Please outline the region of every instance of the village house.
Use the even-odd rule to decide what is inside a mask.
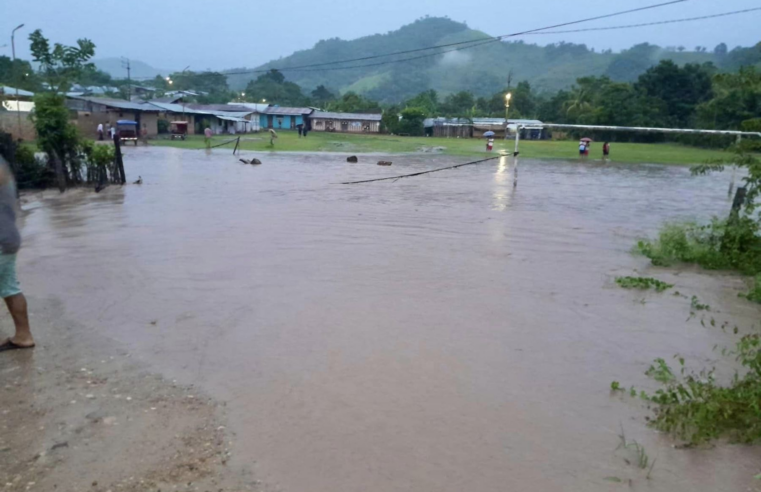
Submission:
[[[316,132],[360,133],[380,133],[382,114],[364,114],[321,112],[315,112],[310,115],[311,125],[311,129]]]
[[[425,135],[433,137],[456,138],[472,138],[473,134],[473,124],[470,120],[462,118],[448,118],[441,117],[437,118],[427,118],[424,122]]]
[[[273,129],[277,130],[286,129],[296,129],[298,125],[309,124],[309,117],[315,110],[311,108],[295,108],[275,106],[268,106],[260,115],[260,125],[261,129]]]
[[[99,124],[115,126],[118,120],[131,120],[137,122],[140,133],[150,137],[158,134],[158,121],[160,109],[148,103],[105,98],[80,96],[69,96],[66,100],[66,107],[74,112],[72,121],[78,128],[81,134],[85,136],[95,135]]]
[[[34,140],[36,137],[36,132],[29,116],[34,107],[33,97],[34,93],[24,90],[0,85],[0,101],[2,101],[2,108],[0,108],[0,130],[9,133],[15,138],[20,138],[26,140]]]

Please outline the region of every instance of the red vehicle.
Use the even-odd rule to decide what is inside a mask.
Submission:
[[[177,138],[183,140],[185,140],[188,133],[188,122],[184,121],[171,121],[170,124],[171,139],[173,140]]]

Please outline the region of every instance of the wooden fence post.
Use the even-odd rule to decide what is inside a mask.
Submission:
[[[66,190],[66,178],[64,173],[63,164],[55,149],[51,149],[51,156],[53,160],[57,181],[59,191],[62,193]]]
[[[120,184],[122,185],[126,184],[126,176],[124,168],[123,161],[120,144],[120,138],[118,134],[115,134],[113,138],[117,168],[117,171],[119,175]]]

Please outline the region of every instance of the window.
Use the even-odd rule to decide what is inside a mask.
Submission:
[[[318,128],[323,128],[323,121],[319,120],[317,122],[316,120],[315,127]]]

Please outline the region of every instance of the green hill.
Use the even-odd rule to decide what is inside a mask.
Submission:
[[[257,70],[282,69],[288,80],[297,83],[307,92],[322,84],[338,92],[354,91],[381,102],[397,102],[428,89],[434,89],[444,94],[467,90],[478,96],[488,96],[505,87],[509,73],[514,83],[525,80],[539,92],[553,92],[571,86],[577,78],[589,75],[607,75],[616,81],[633,81],[648,68],[663,59],[670,59],[679,64],[712,62],[719,68],[734,69],[741,64],[761,64],[761,43],[751,48],[737,48],[728,52],[724,44],[711,51],[704,48],[688,51],[683,48],[664,48],[643,43],[619,53],[596,52],[582,44],[564,43],[543,46],[517,41],[503,41],[401,63],[377,65],[378,62],[416,57],[421,53],[348,63],[344,66],[366,66],[341,70],[314,69],[299,71],[287,71],[291,67],[358,58],[423,47],[479,39],[488,39],[488,35],[446,18],[426,17],[395,31],[347,41],[336,38],[320,41],[311,49],[296,52],[290,56],[259,66]],[[259,74],[238,74],[227,77],[231,88],[240,90]]]

